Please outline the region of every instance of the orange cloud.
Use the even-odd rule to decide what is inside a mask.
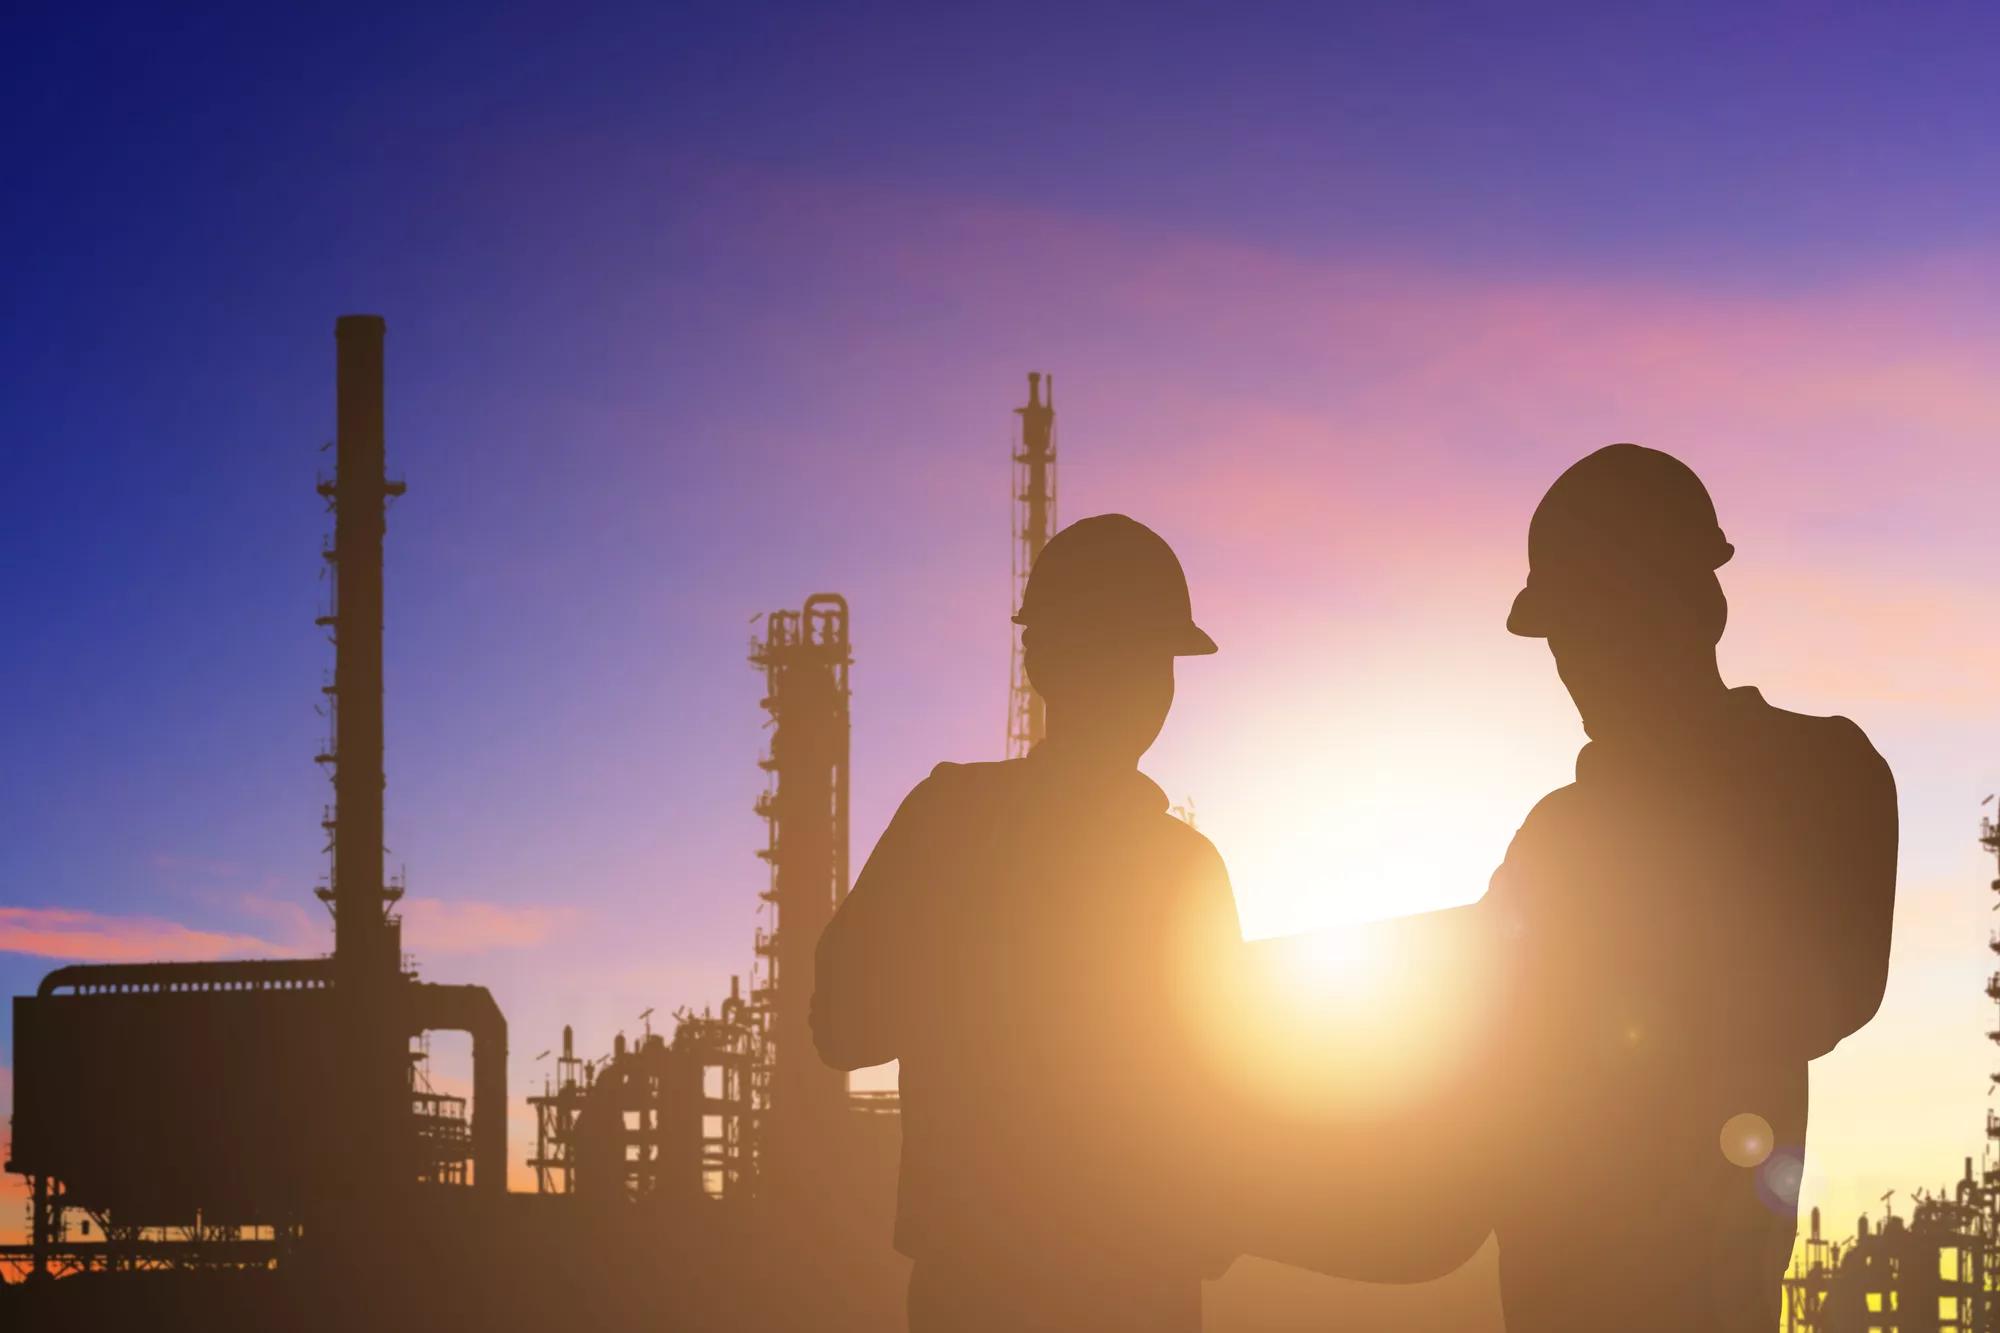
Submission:
[[[0,907],[0,951],[68,961],[111,962],[174,961],[206,961],[231,957],[286,955],[298,952],[249,935],[201,930],[154,918],[114,916],[61,908]]]

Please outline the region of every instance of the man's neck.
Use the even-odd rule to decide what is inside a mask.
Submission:
[[[1592,740],[1617,743],[1658,741],[1682,734],[1688,725],[1713,715],[1726,706],[1730,692],[1711,663],[1706,671],[1674,679],[1671,683],[1657,682],[1613,699],[1608,699],[1581,714],[1585,732]]]
[[[1128,754],[1089,743],[1086,739],[1077,737],[1052,727],[1034,753],[1045,761],[1061,767],[1066,771],[1093,778],[1113,779],[1136,773],[1140,756]]]

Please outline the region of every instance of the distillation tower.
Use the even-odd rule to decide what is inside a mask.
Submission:
[[[813,1047],[809,1020],[817,942],[849,884],[850,639],[848,603],[839,595],[820,592],[795,609],[770,611],[750,644],[749,661],[764,674],[763,706],[771,728],[769,747],[759,762],[766,784],[753,806],[767,827],[758,855],[768,867],[747,993],[735,976],[720,1009],[678,1010],[671,1040],[650,1033],[629,1047],[621,1033],[609,1057],[579,1059],[567,1027],[553,1076],[530,1102],[538,1122],[534,1167],[539,1193],[595,1193],[599,1188],[640,1198],[661,1189],[733,1202],[776,1203],[778,1214],[792,1213],[859,1153],[879,1155],[882,1136],[867,1129],[897,1111],[894,1093],[849,1093],[846,1074],[824,1066]],[[602,1138],[622,1138],[622,1158],[634,1164],[615,1186],[606,1170],[592,1171],[586,1158]],[[592,1117],[593,1106],[622,1098],[620,1118]],[[697,1117],[682,1116],[681,1104],[699,1106]],[[656,1135],[650,1126],[679,1126]]]
[[[758,854],[770,864],[770,881],[762,896],[769,910],[769,926],[756,935],[757,964],[750,996],[752,1129],[761,1192],[779,1194],[813,1174],[812,1166],[838,1131],[847,1109],[847,1075],[822,1065],[813,1048],[809,1023],[816,942],[849,887],[848,855],[850,646],[847,601],[834,593],[809,597],[800,611],[776,610],[765,617],[763,634],[751,645],[750,661],[765,672],[765,707],[773,727],[768,754],[762,762],[769,781],[755,808],[767,821],[767,842]]]
[[[1042,373],[1029,372],[1029,402],[1014,410],[1020,419],[1020,442],[1013,456],[1012,605],[1010,615],[1020,607],[1028,576],[1057,523],[1057,465],[1052,375],[1048,377],[1048,400],[1042,399]],[[1007,730],[1007,753],[1010,758],[1024,757],[1043,738],[1045,724],[1043,702],[1027,678],[1020,632],[1017,628],[1013,638]]]

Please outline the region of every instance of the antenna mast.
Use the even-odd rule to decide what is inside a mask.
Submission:
[[[1020,447],[1013,454],[1013,609],[1019,609],[1029,573],[1057,522],[1055,423],[1052,375],[1048,377],[1048,402],[1041,401],[1042,373],[1029,372],[1029,403],[1014,410],[1020,418]],[[1006,752],[1011,759],[1025,756],[1045,735],[1044,703],[1027,679],[1020,631],[1013,633]]]

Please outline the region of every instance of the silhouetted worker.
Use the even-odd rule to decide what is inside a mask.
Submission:
[[[1541,800],[1518,833],[1481,906],[1521,967],[1490,1113],[1499,1116],[1497,1218],[1503,1303],[1509,1333],[1551,1333],[1600,1328],[1771,1332],[1778,1320],[1780,1279],[1793,1242],[1807,1121],[1807,1064],[1872,1018],[1885,986],[1893,908],[1898,816],[1892,774],[1850,720],[1796,715],[1721,681],[1714,652],[1728,612],[1715,571],[1733,555],[1703,484],[1674,457],[1624,443],[1595,452],[1561,475],[1536,511],[1529,534],[1530,575],[1507,623],[1513,633],[1546,639],[1588,735],[1572,784]]]
[[[1215,643],[1193,623],[1182,566],[1161,537],[1122,514],[1083,519],[1052,538],[1033,568],[1020,610],[1027,674],[1046,703],[1047,737],[1025,760],[939,766],[906,799],[819,943],[812,1026],[822,1058],[845,1070],[900,1060],[903,1142],[895,1246],[914,1260],[908,1304],[911,1330],[1198,1330],[1202,1275],[1222,1269],[1212,1176],[1220,1117],[1193,1051],[1191,992],[1203,972],[1241,947],[1234,900],[1221,859],[1203,836],[1168,813],[1166,797],[1136,766],[1159,733],[1174,698],[1174,657],[1213,653]]]

